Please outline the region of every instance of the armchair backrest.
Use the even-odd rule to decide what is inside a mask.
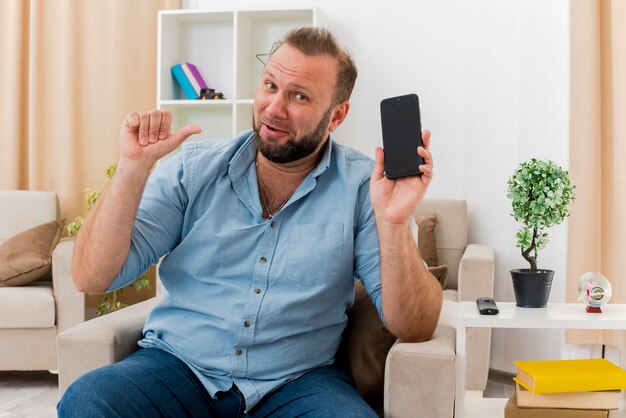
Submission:
[[[59,207],[57,197],[55,192],[45,191],[0,190],[0,244],[18,233],[41,224],[58,219],[59,213]]]
[[[438,223],[435,229],[437,252],[440,266],[444,264],[448,265],[448,277],[446,288],[458,289],[458,271],[461,258],[467,246],[468,236],[467,204],[465,200],[455,199],[425,199],[418,207],[413,216],[423,215],[433,213],[437,214]]]

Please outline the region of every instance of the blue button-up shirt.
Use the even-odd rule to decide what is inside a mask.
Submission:
[[[382,319],[379,249],[374,215],[369,196],[369,181],[374,163],[367,156],[330,140],[320,162],[302,182],[289,200],[271,220],[264,219],[258,193],[253,136],[249,130],[233,140],[216,142],[190,142],[183,145],[182,151],[158,166],[148,180],[135,221],[129,257],[108,290],[117,289],[131,282],[152,263],[156,263],[165,254],[158,272],[167,294],[148,317],[140,346],[161,348],[179,357],[189,365],[213,397],[217,391],[227,391],[235,383],[244,396],[248,411],[267,393],[311,369],[332,363],[347,321],[346,310],[352,305],[354,297],[354,276],[362,280]]]

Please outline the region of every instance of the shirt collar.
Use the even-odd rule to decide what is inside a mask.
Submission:
[[[254,141],[254,134],[252,130],[248,130],[239,135],[236,139],[237,143],[243,141],[243,143],[238,150],[229,161],[228,173],[232,181],[235,182],[239,179],[249,166],[255,162],[256,148]],[[321,159],[317,166],[311,171],[310,176],[315,178],[322,174],[330,165],[332,149],[334,144],[332,137],[329,137]]]

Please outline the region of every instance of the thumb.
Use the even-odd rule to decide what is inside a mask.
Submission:
[[[192,135],[201,133],[202,132],[201,128],[195,125],[187,125],[176,132],[170,135],[168,139],[171,143],[177,147],[189,137]]]
[[[374,181],[379,180],[384,177],[384,150],[380,147],[375,147],[375,162],[373,171],[371,176]]]

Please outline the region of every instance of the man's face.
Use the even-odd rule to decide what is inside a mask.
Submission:
[[[254,124],[255,140],[258,148],[264,156],[271,161],[279,163],[287,163],[299,160],[315,152],[326,140],[329,133],[337,126],[330,121],[335,115],[336,108],[330,104],[335,91],[337,64],[335,59],[327,55],[315,56],[307,56],[285,43],[271,56],[263,72],[261,83],[256,93],[254,107]]]

